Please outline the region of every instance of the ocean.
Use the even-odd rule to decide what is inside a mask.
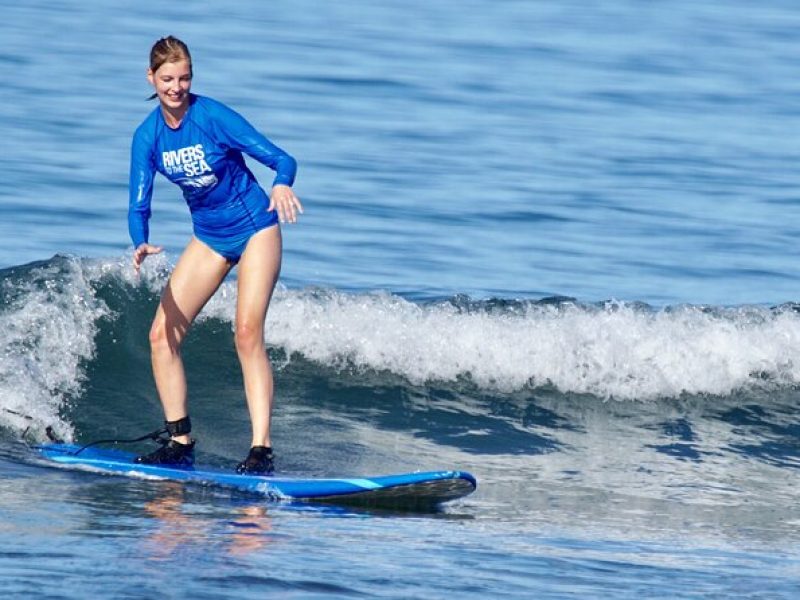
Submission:
[[[179,598],[797,598],[800,594],[800,518],[794,478],[800,473],[800,265],[796,244],[800,229],[799,5],[783,0],[713,2],[702,0],[543,2],[518,0],[181,3],[31,0],[3,5],[0,35],[2,184],[0,206],[0,596],[12,598]],[[478,491],[435,512],[278,503],[219,489],[76,472],[42,465],[25,443],[44,441],[46,427],[72,442],[136,437],[159,427],[163,419],[151,374],[147,333],[162,288],[192,229],[179,189],[157,180],[150,239],[166,248],[134,274],[126,222],[129,149],[133,131],[153,107],[145,74],[151,44],[168,33],[187,41],[194,57],[193,91],[226,102],[300,161],[296,192],[307,209],[297,225],[285,225],[283,274],[267,319],[266,340],[277,378],[273,436],[279,473],[301,476],[357,476],[432,469],[463,469],[478,477]],[[235,271],[204,310],[183,348],[199,460],[233,467],[249,446],[248,418],[232,335],[235,310]],[[264,186],[272,180],[268,169],[249,161]]]

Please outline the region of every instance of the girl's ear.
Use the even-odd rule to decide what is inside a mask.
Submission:
[[[153,69],[148,68],[147,71],[147,78],[149,82],[151,85],[155,85],[154,80],[154,74],[152,70]]]

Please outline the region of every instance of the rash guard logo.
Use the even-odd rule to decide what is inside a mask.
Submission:
[[[172,180],[181,187],[187,200],[201,197],[216,185],[218,180],[213,171],[205,160],[205,153],[201,143],[175,150],[162,152],[162,164],[167,174],[180,177]]]
[[[205,153],[201,143],[175,150],[166,151],[162,152],[162,161],[163,167],[167,174],[172,175],[182,175],[186,177],[193,177],[213,172],[205,159]]]

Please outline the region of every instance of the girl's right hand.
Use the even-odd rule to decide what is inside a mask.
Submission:
[[[153,245],[146,243],[141,243],[135,250],[133,254],[133,263],[134,269],[138,272],[142,263],[147,256],[151,254],[157,254],[163,251],[163,247]]]

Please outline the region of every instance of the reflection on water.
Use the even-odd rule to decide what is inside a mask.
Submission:
[[[266,504],[232,505],[229,518],[221,520],[218,513],[209,514],[186,500],[187,486],[174,482],[161,483],[159,493],[144,504],[144,513],[157,520],[156,526],[143,542],[151,560],[171,560],[183,554],[206,551],[210,543],[221,547],[232,555],[242,555],[263,549],[272,542],[269,534],[272,529],[272,523]]]

